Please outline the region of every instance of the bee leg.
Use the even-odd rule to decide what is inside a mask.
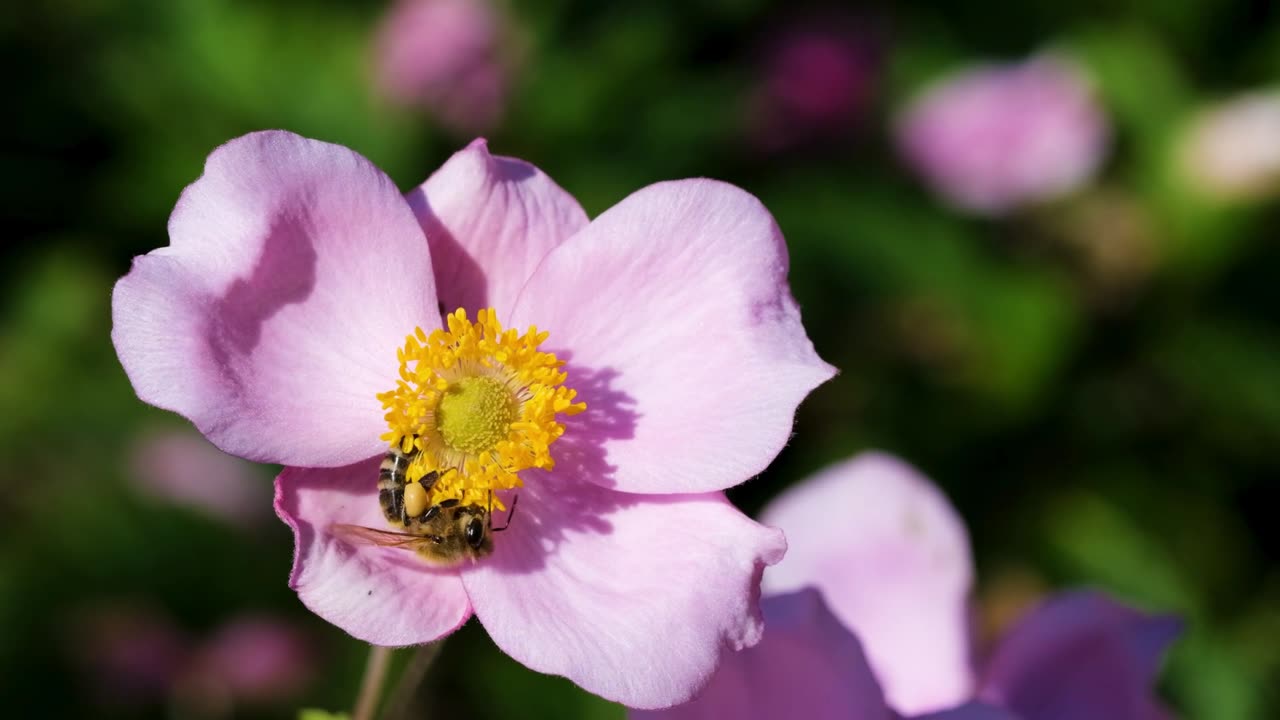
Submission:
[[[444,543],[444,537],[437,535],[426,535],[425,537],[429,539],[434,543],[438,545]]]
[[[506,530],[510,525],[516,511],[518,504],[519,495],[516,495],[512,502],[512,504],[507,516],[505,524],[499,528],[492,525],[493,517],[491,513],[489,517],[490,530],[497,532]]]
[[[420,519],[423,522],[430,521],[438,515],[440,511],[440,505],[433,505],[424,512]]]
[[[460,501],[456,498],[450,498],[439,503],[438,506],[442,508],[450,508],[459,505]]]
[[[431,491],[439,478],[439,471],[432,471],[422,476],[418,481],[427,492]]]

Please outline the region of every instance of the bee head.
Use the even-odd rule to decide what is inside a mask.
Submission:
[[[471,515],[467,521],[464,531],[464,536],[468,545],[474,549],[479,550],[485,542],[485,523],[483,518],[478,515]]]

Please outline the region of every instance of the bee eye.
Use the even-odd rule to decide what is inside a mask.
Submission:
[[[474,518],[469,521],[465,530],[465,538],[468,544],[473,548],[478,549],[484,541],[484,526],[482,521],[478,518]]]

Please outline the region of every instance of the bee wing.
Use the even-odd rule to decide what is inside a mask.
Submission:
[[[334,536],[350,544],[357,545],[367,545],[413,549],[418,545],[429,540],[425,536],[381,530],[356,525],[339,523],[330,526],[330,530]]]

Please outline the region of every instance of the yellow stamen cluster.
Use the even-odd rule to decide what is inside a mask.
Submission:
[[[381,437],[406,453],[417,452],[407,471],[407,480],[413,484],[432,471],[439,474],[428,492],[427,507],[454,498],[465,504],[503,506],[491,492],[523,486],[518,472],[530,468],[550,469],[555,465],[548,447],[565,432],[556,415],[573,415],[585,410],[585,403],[574,402],[576,391],[562,386],[567,377],[556,355],[538,350],[549,334],[532,327],[522,336],[515,329],[503,329],[492,309],[480,309],[473,324],[461,308],[447,316],[447,327],[428,334],[418,327],[396,354],[401,365],[396,389],[379,395],[390,430]]]

